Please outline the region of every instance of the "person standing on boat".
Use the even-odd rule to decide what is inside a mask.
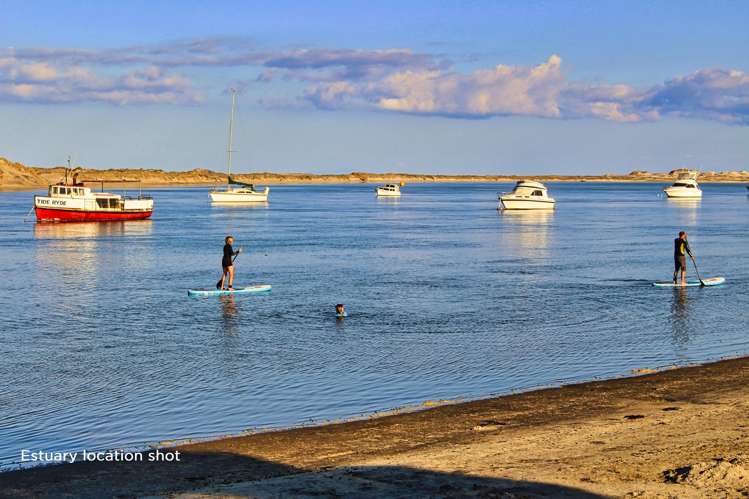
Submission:
[[[678,236],[674,241],[674,262],[675,268],[673,276],[673,281],[676,285],[679,272],[681,273],[681,284],[682,286],[686,285],[686,271],[687,267],[686,262],[686,256],[688,255],[693,258],[689,244],[687,239],[687,235],[685,231],[680,231]]]
[[[224,285],[226,282],[226,278],[228,274],[228,283],[227,290],[233,291],[234,265],[233,266],[234,258],[241,252],[241,248],[235,252],[232,246],[234,239],[230,234],[225,239],[225,244],[223,248],[222,269],[222,277],[218,284],[217,288],[224,289]]]

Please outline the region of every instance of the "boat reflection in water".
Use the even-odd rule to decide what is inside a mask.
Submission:
[[[543,258],[548,256],[551,230],[555,212],[551,210],[503,210],[498,213],[504,227],[501,237],[501,243],[507,253],[516,254],[522,256]]]
[[[400,197],[396,196],[375,196],[375,200],[376,199],[378,204],[393,205],[399,205],[400,203]]]
[[[133,220],[135,221],[109,222],[82,222],[62,224],[54,222],[38,222],[34,224],[34,237],[37,239],[68,239],[91,238],[115,236],[139,236],[150,235],[152,231],[152,220]]]
[[[34,248],[34,265],[32,272],[36,283],[46,289],[68,289],[64,302],[73,307],[85,306],[88,301],[95,302],[95,291],[101,286],[112,286],[113,275],[148,272],[156,265],[151,236],[154,224],[150,220],[113,222],[34,223],[34,238],[38,241]]]
[[[698,221],[698,215],[701,204],[701,199],[697,198],[668,198],[668,207],[675,209],[678,215],[679,223],[683,225],[696,225]]]

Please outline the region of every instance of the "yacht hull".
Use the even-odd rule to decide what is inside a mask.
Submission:
[[[507,196],[500,196],[500,208],[507,210],[555,210],[555,200],[551,199],[546,199],[540,200],[516,198]]]
[[[229,203],[233,204],[252,203],[260,203],[268,201],[269,189],[267,186],[263,191],[249,191],[243,190],[229,191],[209,191],[211,202],[216,203]]]
[[[398,191],[391,191],[383,189],[377,188],[376,191],[376,195],[379,197],[400,197],[401,195],[402,194]]]
[[[702,197],[702,191],[698,189],[694,189],[677,187],[678,188],[665,188],[664,192],[668,198],[698,199]]]
[[[143,210],[131,211],[126,210],[118,211],[88,211],[81,209],[60,209],[35,207],[35,212],[37,220],[41,222],[75,222],[108,221],[137,220],[150,218],[152,211],[141,211]]]

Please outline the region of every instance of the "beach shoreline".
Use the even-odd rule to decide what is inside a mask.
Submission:
[[[408,184],[423,183],[511,183],[528,178],[543,182],[574,182],[607,183],[619,182],[636,183],[671,183],[676,177],[676,171],[664,173],[636,171],[627,174],[577,175],[484,175],[414,174],[398,172],[383,173],[355,172],[335,174],[283,173],[262,172],[248,173],[234,173],[233,178],[242,182],[273,186],[280,185],[332,185],[402,183]],[[204,187],[224,185],[227,178],[225,173],[198,168],[187,171],[168,171],[156,169],[137,169],[125,168],[107,169],[77,168],[78,180],[86,180],[89,186],[97,187],[99,182],[104,181],[105,187],[112,188],[124,187],[130,190],[137,190],[139,185],[146,188],[161,187]],[[32,167],[10,161],[0,157],[0,191],[10,191],[46,189],[48,185],[58,183],[65,175],[65,169],[61,167]],[[749,183],[749,172],[703,172],[700,176],[700,183]],[[116,180],[128,180],[126,184],[118,184]]]
[[[304,495],[386,497],[430,490],[439,497],[440,491],[511,490],[532,496],[546,494],[575,497],[637,495],[694,497],[716,494],[732,497],[749,484],[749,441],[745,431],[749,394],[749,356],[710,363],[638,375],[544,389],[336,423],[292,428],[183,444],[174,447],[183,457],[179,463],[76,463],[0,473],[0,495],[12,497],[60,496],[60,490],[77,497],[95,497],[106,489],[108,495],[170,495],[183,497]]]

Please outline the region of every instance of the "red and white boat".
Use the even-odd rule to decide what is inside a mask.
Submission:
[[[46,196],[34,195],[34,207],[37,221],[74,222],[135,220],[149,218],[153,211],[153,201],[151,197],[140,194],[136,197],[131,197],[105,192],[94,192],[74,177],[73,183],[63,182],[50,186]]]

